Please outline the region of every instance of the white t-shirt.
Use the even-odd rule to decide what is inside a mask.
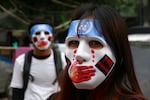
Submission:
[[[38,59],[34,57],[32,57],[31,67],[30,72],[31,78],[28,83],[27,90],[26,88],[24,100],[45,100],[52,94],[60,90],[59,89],[58,83],[52,84],[53,82],[56,78],[56,73],[54,64],[54,55],[52,50],[51,56],[45,59]],[[25,54],[23,54],[19,56],[15,61],[13,74],[11,84],[10,86],[14,88],[22,88],[23,86],[23,79],[22,75],[24,63],[24,58]],[[63,68],[65,67],[66,63],[65,61],[64,54],[61,54]]]

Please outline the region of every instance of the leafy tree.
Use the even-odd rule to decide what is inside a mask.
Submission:
[[[65,33],[69,23],[69,20],[73,10],[81,4],[81,3],[90,2],[91,0],[0,0],[0,26],[2,26],[8,28],[24,29],[26,30],[29,23],[34,19],[38,17],[46,18],[53,22],[57,34],[64,33]],[[110,5],[120,12],[122,16],[131,16],[135,15],[136,0],[92,0],[92,3],[93,2]]]

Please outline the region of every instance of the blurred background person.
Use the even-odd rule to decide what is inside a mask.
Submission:
[[[55,53],[59,53],[54,51],[56,51],[56,50],[52,48],[52,43],[54,38],[53,35],[53,30],[52,26],[48,22],[44,20],[39,19],[30,24],[29,29],[30,37],[33,44],[34,49],[28,52],[30,52],[31,60],[30,68],[28,77],[26,78],[29,80],[25,80],[24,78],[24,74],[25,68],[24,69],[25,58],[25,53],[17,57],[15,61],[12,79],[11,83],[12,91],[13,91],[12,100],[46,100],[49,96],[58,91],[59,91],[59,87],[56,80],[57,76],[56,64],[59,62],[55,62],[58,56],[55,59]],[[58,60],[62,60],[62,65],[60,64],[59,66],[65,66],[65,58],[62,57],[64,57],[63,54],[60,54],[60,59]],[[23,85],[25,85],[24,81],[28,81],[26,87]],[[26,68],[28,66],[26,65],[25,65]]]

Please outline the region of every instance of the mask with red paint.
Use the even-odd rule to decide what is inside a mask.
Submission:
[[[33,43],[36,47],[37,48],[40,50],[44,50],[48,49],[51,44],[52,38],[52,27],[50,25],[46,24],[37,24],[33,26],[30,31],[30,36],[32,37],[32,41]]]
[[[87,19],[83,19],[85,20],[78,20],[72,21],[69,28],[68,35],[66,38],[66,41],[67,49],[65,53],[66,55],[66,57],[70,63],[68,70],[68,74],[69,76],[76,88],[81,89],[93,89],[95,88],[103,82],[109,74],[113,68],[116,62],[116,59],[114,54],[111,48],[106,41],[104,35],[103,37],[102,30],[100,24],[97,20]]]

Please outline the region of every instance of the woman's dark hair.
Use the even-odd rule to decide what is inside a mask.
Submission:
[[[106,38],[106,40],[110,46],[114,51],[116,55],[116,58],[117,62],[115,66],[110,74],[105,81],[96,88],[97,89],[91,90],[84,90],[76,89],[72,83],[68,75],[68,65],[65,69],[60,75],[60,78],[59,83],[61,87],[61,90],[56,97],[56,100],[107,100],[127,100],[131,99],[138,100],[147,100],[144,96],[141,90],[139,85],[135,74],[132,56],[130,46],[127,35],[128,35],[127,28],[126,24],[124,20],[116,11],[116,10],[111,7],[107,5],[101,5],[90,3],[86,3],[88,4],[83,4],[75,10],[74,14],[73,12],[72,20],[75,20],[87,18],[92,18],[98,20],[100,23],[102,28],[103,34]]]

